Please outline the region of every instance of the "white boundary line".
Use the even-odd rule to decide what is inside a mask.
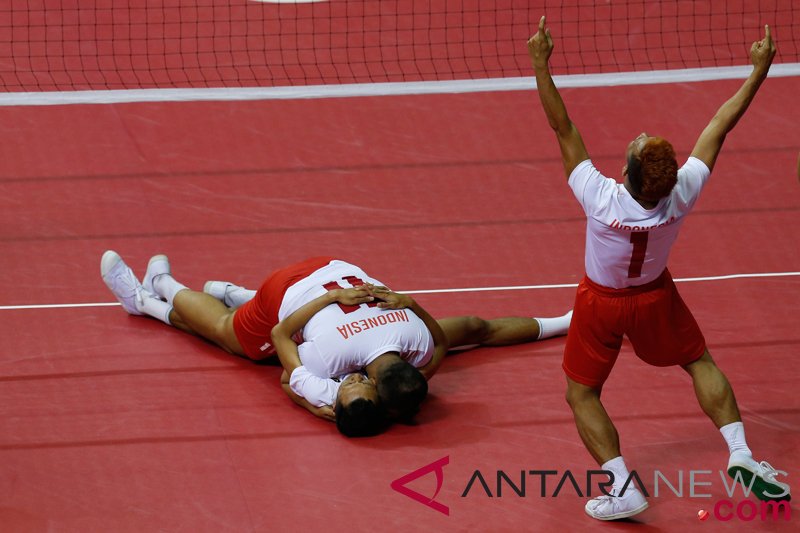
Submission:
[[[484,287],[401,291],[406,294],[428,294],[474,292],[501,291],[532,290],[568,288],[578,287],[577,283],[561,284]],[[704,277],[678,278],[673,281],[677,282],[715,281],[748,278],[787,277],[794,276],[800,276],[800,272],[776,272],[772,273],[759,273],[737,274]],[[0,310],[54,309],[69,308],[102,307],[119,306],[119,302],[106,302],[100,303],[58,304],[20,305],[0,306]]]
[[[239,88],[168,89],[146,89],[1,93],[0,106],[27,106],[184,101],[235,101],[258,100],[413,95],[525,90],[535,90],[535,77],[518,77],[514,78],[501,78],[421,82],[364,83],[333,85]],[[751,66],[703,68],[554,76],[555,84],[561,88],[578,88],[649,84],[676,83],[746,78],[752,70]],[[769,77],[800,76],[800,63],[784,63],[771,66]]]

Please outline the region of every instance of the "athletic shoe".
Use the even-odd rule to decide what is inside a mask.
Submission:
[[[765,461],[757,463],[749,454],[742,452],[734,452],[730,457],[727,470],[729,476],[742,483],[745,489],[749,488],[758,499],[766,501],[787,501],[791,500],[790,489],[788,484],[780,482],[775,479],[777,474],[788,475],[785,471],[778,471]]]
[[[153,279],[160,274],[170,274],[171,272],[169,262],[167,256],[162,254],[152,256],[149,261],[146,273],[142,283],[145,290],[151,294],[159,296],[153,285]]]
[[[132,271],[115,251],[109,250],[103,254],[101,261],[101,274],[104,282],[120,303],[125,311],[133,315],[142,315],[137,306],[137,299],[141,301],[143,288],[141,284]]]
[[[223,302],[227,306],[231,308],[237,308],[253,298],[256,292],[228,282],[222,281],[207,281],[204,286],[203,291],[204,292]]]
[[[615,491],[610,495],[603,495],[588,501],[585,506],[585,510],[588,515],[599,520],[615,520],[629,517],[637,514],[648,508],[648,503],[645,497],[638,490],[629,487],[621,497],[613,495]]]

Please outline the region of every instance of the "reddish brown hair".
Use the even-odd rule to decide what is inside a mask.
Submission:
[[[630,157],[635,161],[629,161],[629,180],[637,195],[649,200],[658,200],[668,195],[677,182],[677,176],[678,166],[674,149],[668,141],[659,137],[654,137],[647,141],[637,158]]]

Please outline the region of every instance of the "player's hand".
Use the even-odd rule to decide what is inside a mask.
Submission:
[[[545,29],[545,16],[542,16],[540,20],[537,33],[530,38],[527,43],[532,66],[536,70],[545,69],[553,49],[553,41],[551,37],[549,28]]]
[[[313,413],[316,416],[335,423],[336,419],[334,409],[329,405],[322,405],[324,406],[314,408]]]
[[[368,283],[366,286],[372,296],[379,301],[378,307],[384,309],[401,309],[411,307],[414,303],[412,298],[410,296],[393,292],[384,286],[376,286]]]
[[[370,293],[370,292],[366,286],[362,285],[357,287],[342,289],[333,289],[330,292],[335,301],[344,305],[359,305],[359,304],[372,302],[375,298]]]
[[[769,69],[774,57],[776,53],[776,46],[771,36],[771,32],[769,26],[765,24],[765,37],[761,40],[753,43],[750,52],[751,60],[755,68],[765,75]]]

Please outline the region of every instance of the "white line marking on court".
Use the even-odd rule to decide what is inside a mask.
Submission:
[[[491,287],[475,288],[447,289],[440,289],[409,291],[401,291],[407,294],[426,294],[460,292],[476,292],[491,291],[514,290],[531,290],[544,289],[567,288],[574,288],[578,286],[577,282],[569,284],[536,285],[522,286]],[[705,277],[683,278],[677,278],[673,280],[676,282],[689,282],[726,280],[744,278],[760,278],[771,277],[800,276],[800,272],[778,272],[776,273],[761,273],[737,274]]]
[[[320,85],[241,88],[149,89],[0,93],[0,106],[16,105],[23,106],[130,103],[180,101],[239,101],[256,100],[415,95],[527,90],[536,90],[535,77],[480,79],[413,82],[360,83]],[[720,67],[552,76],[558,88],[583,88],[628,85],[640,85],[748,78],[753,66]],[[768,77],[800,76],[800,63],[773,64]]]
[[[567,283],[565,284],[529,285],[521,286],[508,286],[438,289],[403,291],[397,291],[407,294],[423,294],[456,293],[499,291],[536,290],[578,287],[578,283]],[[684,282],[716,281],[749,278],[760,278],[800,276],[800,272],[775,272],[773,273],[754,273],[685,278],[675,278],[675,283]],[[55,304],[17,305],[0,306],[0,310],[50,309],[92,307],[102,307],[119,306],[119,302],[105,302],[101,303]]]

